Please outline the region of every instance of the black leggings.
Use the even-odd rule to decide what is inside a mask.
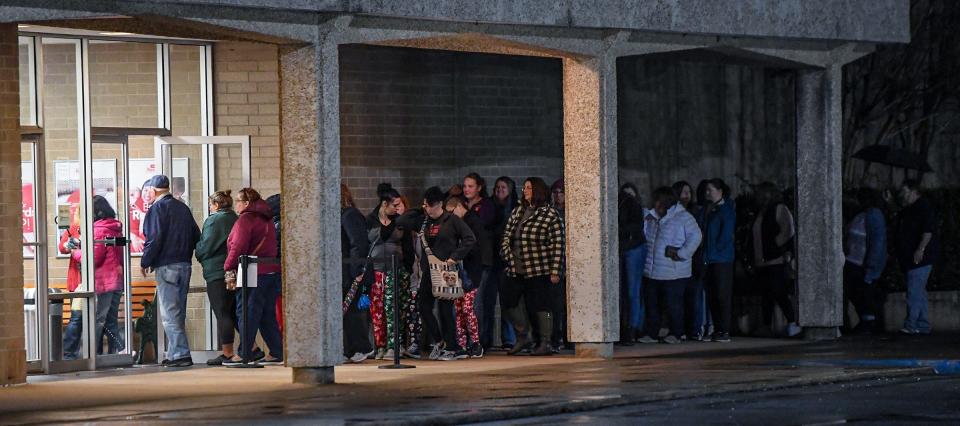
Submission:
[[[236,312],[236,290],[226,290],[225,280],[223,278],[207,281],[207,292],[210,303],[217,320],[217,329],[220,345],[233,344],[234,340],[237,321]]]
[[[760,282],[764,289],[764,308],[763,312],[765,325],[771,325],[773,316],[774,304],[778,305],[786,318],[788,322],[797,322],[795,310],[792,302],[790,298],[791,288],[791,281],[787,274],[787,266],[782,264],[757,268],[757,274]]]
[[[446,350],[455,351],[460,349],[456,336],[456,324],[454,303],[450,300],[443,300],[435,298],[432,293],[432,288],[430,280],[429,269],[424,268],[428,273],[422,275],[418,297],[418,303],[422,326],[421,339],[421,353],[429,353],[429,345],[443,341]],[[433,309],[436,304],[439,318],[433,314]]]
[[[706,265],[706,271],[704,279],[706,293],[708,302],[714,325],[714,331],[718,333],[729,333],[730,331],[733,282],[734,272],[734,263],[715,263]]]
[[[553,312],[558,289],[553,288],[554,284],[551,283],[548,275],[527,278],[506,276],[504,285],[501,289],[501,301],[504,308],[508,309],[517,308],[522,297],[528,313],[532,315],[539,312]]]

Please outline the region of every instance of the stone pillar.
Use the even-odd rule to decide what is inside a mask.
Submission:
[[[842,94],[841,90],[842,74],[841,65],[833,64],[824,69],[798,71],[797,90],[797,227],[799,324],[804,327],[804,337],[810,339],[832,339],[838,337],[838,327],[842,325],[842,271],[844,260],[842,245],[842,233],[843,221],[841,212],[842,182],[841,164],[842,156]]]
[[[0,24],[0,239],[3,243],[0,247],[0,312],[0,386],[24,383],[26,378],[26,359],[22,301],[23,271],[21,239],[22,228],[21,219],[22,210],[20,164],[19,101],[18,46],[17,24]]]
[[[569,340],[576,343],[576,356],[610,358],[613,354],[613,343],[619,339],[619,285],[617,223],[617,116],[616,59],[612,56],[604,54],[590,59],[563,58],[564,177],[567,205],[565,222],[566,226],[567,291]]]
[[[334,366],[342,362],[342,302],[340,231],[340,190],[339,91],[338,54],[337,45],[319,37],[316,43],[303,46],[282,46],[280,50],[281,102],[281,191],[283,198],[282,238],[285,328],[284,335],[286,365],[293,368],[293,381],[301,383],[334,383]]]

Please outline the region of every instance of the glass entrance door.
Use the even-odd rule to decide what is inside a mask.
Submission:
[[[209,214],[207,198],[217,190],[231,190],[234,195],[241,189],[251,185],[250,136],[166,136],[154,138],[154,151],[160,174],[170,177],[172,195],[189,206],[198,227],[202,229],[203,223]],[[216,320],[210,308],[200,264],[194,258],[187,307],[186,330],[191,349],[195,352],[199,350],[214,351],[220,349],[216,331]],[[163,337],[163,331],[158,311],[158,335]],[[165,344],[164,339],[159,337],[158,342],[161,347]]]
[[[96,367],[128,366],[133,364],[132,348],[133,338],[133,295],[131,286],[130,239],[130,228],[129,159],[126,139],[102,140],[94,136],[91,148],[92,191],[90,209],[86,210],[92,224],[93,270],[95,299],[94,316],[90,323],[93,341],[91,352],[96,354]]]

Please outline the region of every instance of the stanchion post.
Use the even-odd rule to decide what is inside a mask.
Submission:
[[[394,328],[393,332],[394,342],[393,348],[394,352],[394,360],[393,364],[379,366],[380,369],[399,369],[416,368],[412,365],[405,365],[400,363],[400,336],[399,293],[398,285],[400,280],[397,262],[397,257],[395,254],[390,257],[391,269],[390,269],[393,276],[393,310]]]
[[[244,340],[245,332],[250,325],[247,318],[247,279],[246,275],[250,262],[249,256],[243,255],[239,257],[239,265],[237,277],[237,281],[241,283],[241,323],[239,341],[239,345],[242,349],[241,354],[241,364],[227,365],[228,368],[263,368],[263,365],[251,360],[252,356],[252,343],[245,344]]]

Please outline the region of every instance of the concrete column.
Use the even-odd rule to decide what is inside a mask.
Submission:
[[[842,229],[843,223],[841,211],[842,183],[841,163],[842,157],[842,94],[841,90],[842,74],[841,65],[835,63],[822,70],[804,70],[797,73],[797,225],[799,324],[804,327],[804,336],[809,339],[832,339],[838,337],[838,327],[842,325],[842,270],[844,259],[842,244]]]
[[[17,24],[0,24],[0,236],[3,243],[0,247],[0,320],[0,386],[25,383],[26,374],[26,360],[22,301],[23,271],[21,239],[22,227],[21,221],[22,203],[20,167],[19,100],[18,47]]]
[[[282,46],[280,50],[281,104],[281,183],[283,198],[282,238],[285,324],[284,337],[286,365],[293,368],[293,381],[301,383],[334,383],[334,366],[342,362],[342,299],[340,233],[340,189],[339,91],[338,56],[337,45],[320,36],[316,43],[298,47]]]
[[[619,339],[619,286],[617,220],[617,173],[616,59],[611,55],[605,55],[586,59],[563,58],[564,175],[567,204],[565,223],[566,227],[567,291],[569,340],[576,343],[576,356],[610,358],[613,354],[613,343]]]

